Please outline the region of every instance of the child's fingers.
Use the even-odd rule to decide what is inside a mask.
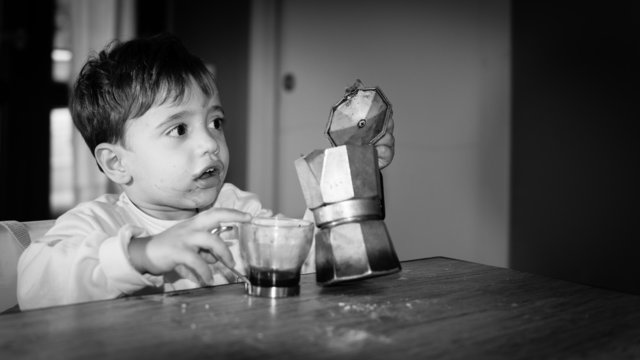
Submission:
[[[199,254],[204,260],[206,262],[210,264],[214,264],[219,261],[218,260],[209,250],[201,250],[200,249]]]
[[[393,115],[389,120],[387,124],[387,126],[386,133],[391,134],[393,134],[394,128],[394,122]]]
[[[208,234],[208,236],[202,236],[194,237],[192,244],[198,247],[198,248],[209,252],[211,257],[205,255],[207,261],[215,259],[216,260],[222,261],[223,264],[229,267],[235,267],[235,262],[231,253],[226,244],[222,241],[218,235]],[[215,261],[210,261],[210,263],[215,263]]]
[[[393,147],[395,143],[395,138],[393,134],[391,133],[385,133],[379,140],[374,143],[376,147],[380,146],[384,146]]]
[[[193,219],[198,227],[205,231],[210,231],[217,227],[222,223],[246,222],[251,220],[251,215],[247,213],[233,209],[223,208],[211,208],[201,213]]]
[[[210,283],[213,278],[210,268],[204,260],[194,252],[185,252],[182,256],[182,264],[190,269],[196,274],[198,275],[200,279],[206,283]]]
[[[377,152],[379,169],[382,169],[390,164],[393,159],[394,155],[395,138],[392,132],[393,130],[393,123],[391,118],[390,126],[386,129],[389,130],[375,143],[375,147]]]
[[[181,277],[192,281],[197,284],[205,281],[202,278],[194,272],[190,267],[183,265],[177,265],[174,269],[174,271],[180,275]]]
[[[378,157],[378,161],[379,169],[382,169],[389,165],[393,159],[394,155],[394,151],[393,148],[386,146],[376,146],[376,149]]]

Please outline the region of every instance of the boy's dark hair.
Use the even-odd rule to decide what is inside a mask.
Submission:
[[[97,145],[101,143],[115,143],[120,140],[124,141],[124,128],[127,120],[141,116],[153,106],[182,100],[190,83],[192,78],[206,96],[213,96],[215,89],[215,80],[201,60],[187,51],[178,38],[168,34],[161,34],[152,37],[136,39],[122,43],[115,40],[104,48],[99,54],[91,56],[83,67],[75,83],[71,97],[70,106],[73,121],[93,154]]]

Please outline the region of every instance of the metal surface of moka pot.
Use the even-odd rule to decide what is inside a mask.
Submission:
[[[347,89],[345,95],[331,110],[327,126],[326,133],[333,147],[314,151],[294,162],[307,207],[313,212],[317,229],[315,240],[317,282],[324,285],[394,273],[402,270],[384,221],[385,216],[381,173],[378,167],[377,153],[373,144],[385,134],[392,115],[392,106],[378,87],[367,88],[358,80],[353,86]]]

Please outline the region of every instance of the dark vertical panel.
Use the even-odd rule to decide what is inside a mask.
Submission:
[[[0,31],[1,35],[0,48],[0,220],[13,219],[23,221],[49,218],[49,115],[52,103],[51,52],[53,44],[54,14],[54,0],[38,1],[29,0],[17,1],[0,0]]]
[[[170,8],[171,0],[136,0],[136,34],[140,37],[148,37],[158,33],[167,32],[170,30]]]
[[[513,268],[589,284],[640,293],[640,240],[637,229],[638,211],[638,144],[633,124],[640,120],[640,55],[640,21],[637,2],[629,1],[599,2],[513,2],[513,91],[511,264]]]

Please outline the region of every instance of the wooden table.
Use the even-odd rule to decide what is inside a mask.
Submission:
[[[237,284],[157,295],[152,295],[58,307],[0,316],[0,359],[67,359],[188,358],[329,359],[357,358],[368,359],[466,359],[489,358],[515,359],[576,358],[640,358],[640,296],[610,291],[537,276],[512,270],[445,258],[431,258],[405,262],[401,273],[325,288],[317,286],[313,275],[302,276],[300,296],[280,299],[257,298],[246,295],[242,284]]]

